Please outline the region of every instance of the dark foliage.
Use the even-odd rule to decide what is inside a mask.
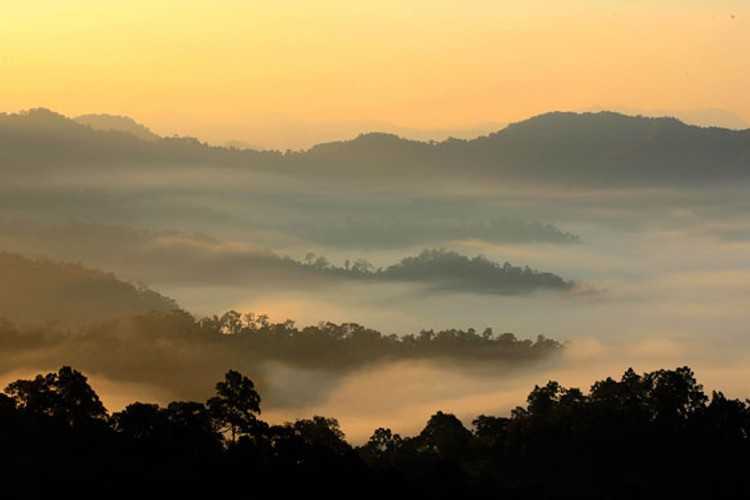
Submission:
[[[328,322],[300,328],[291,321],[273,323],[264,315],[246,314],[230,311],[223,315],[197,320],[183,310],[164,313],[150,313],[102,322],[72,331],[51,327],[18,328],[11,323],[0,320],[0,336],[5,356],[0,359],[0,373],[29,366],[54,367],[65,361],[89,372],[97,372],[114,380],[143,383],[162,387],[183,398],[206,397],[202,382],[220,376],[228,365],[243,370],[253,370],[262,388],[274,372],[268,362],[280,363],[295,369],[308,370],[336,377],[380,362],[408,360],[431,360],[449,363],[457,369],[476,367],[493,368],[500,374],[516,367],[525,367],[550,358],[561,352],[563,344],[540,335],[535,340],[519,339],[511,333],[497,334],[488,328],[480,332],[473,329],[427,330],[403,336],[387,334],[353,323],[337,324]],[[304,396],[312,400],[325,394],[328,386],[321,385],[308,389]],[[268,401],[286,404],[290,396],[271,392]],[[303,396],[296,393],[295,400]]]
[[[447,359],[473,361],[509,362],[538,359],[559,352],[563,346],[558,342],[540,335],[536,340],[520,340],[512,333],[497,335],[489,327],[480,333],[472,328],[465,330],[454,329],[437,331],[423,330],[418,333],[401,336],[393,334],[387,335],[354,323],[337,324],[329,322],[297,329],[294,322],[271,323],[266,316],[250,314],[242,315],[233,310],[221,316],[201,319],[199,324],[210,331],[222,333],[221,341],[230,345],[232,349],[255,353],[264,359],[273,359],[299,366],[352,368],[382,360],[415,359]]]
[[[97,479],[115,488],[146,479],[204,480],[215,492],[233,488],[246,494],[268,490],[281,495],[298,488],[308,494],[373,498],[392,495],[420,498],[624,498],[748,497],[750,480],[744,470],[745,458],[750,450],[750,402],[730,399],[716,391],[709,398],[688,367],[638,374],[629,369],[619,380],[608,379],[594,383],[588,394],[551,381],[532,390],[524,407],[515,408],[510,417],[478,416],[469,430],[453,415],[437,411],[418,435],[404,438],[384,428],[377,429],[367,443],[357,448],[347,443],[335,419],[318,416],[281,425],[270,425],[258,419],[260,398],[249,378],[231,370],[217,386],[217,398],[223,401],[224,410],[215,412],[216,403],[176,402],[164,407],[136,402],[109,417],[83,375],[67,366],[57,372],[11,383],[0,398],[0,440],[4,473],[37,482],[52,479]],[[240,409],[253,425],[239,425],[228,432],[232,410]]]
[[[427,250],[414,257],[405,258],[399,263],[389,267],[375,276],[387,280],[428,283],[434,287],[455,290],[471,290],[488,293],[516,293],[541,289],[553,289],[565,290],[572,289],[574,284],[552,273],[535,271],[527,266],[523,268],[514,266],[507,262],[501,265],[481,256],[470,258],[457,253],[443,250]]]
[[[306,267],[335,276],[348,279],[375,282],[392,282],[417,283],[434,290],[494,294],[521,294],[541,290],[567,291],[575,288],[575,283],[550,272],[542,272],[526,267],[513,266],[508,262],[500,264],[482,256],[468,257],[455,252],[442,249],[427,249],[415,256],[404,258],[397,263],[384,268],[376,268],[363,258],[353,262],[347,261],[343,267],[332,266],[326,258],[309,253],[305,260]]]

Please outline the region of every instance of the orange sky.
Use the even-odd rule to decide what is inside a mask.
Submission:
[[[370,129],[452,131],[468,127],[487,128],[549,110],[607,108],[647,112],[692,112],[720,108],[750,122],[750,3],[745,0],[588,0],[545,1],[347,0],[257,2],[252,0],[131,0],[124,2],[37,0],[4,4],[0,16],[0,110],[9,112],[44,105],[69,115],[98,112],[130,115],[162,134],[190,134],[215,142],[236,139],[267,147],[297,147]]]

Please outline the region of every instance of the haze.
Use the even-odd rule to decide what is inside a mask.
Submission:
[[[0,23],[0,378],[4,383],[69,364],[86,373],[111,411],[135,401],[205,400],[227,370],[236,369],[254,380],[263,396],[263,416],[276,423],[318,415],[337,417],[351,442],[364,443],[377,426],[413,434],[437,410],[452,411],[466,423],[483,413],[508,415],[536,385],[552,379],[584,389],[600,377],[690,364],[709,390],[720,389],[733,398],[750,397],[750,347],[747,312],[750,284],[750,3],[738,0],[573,0],[562,2],[450,1],[150,1],[110,2],[41,0],[3,5]]]
[[[467,5],[451,1],[363,1],[354,3],[337,0],[264,2],[219,0],[100,2],[91,0],[41,1],[4,4],[0,27],[0,109],[10,112],[42,106],[73,116],[94,112],[131,116],[162,135],[191,135],[218,145],[233,141],[260,148],[296,149],[373,130],[389,131],[420,139],[476,136],[546,111],[606,109],[655,115],[676,115],[693,122],[742,128],[750,119],[750,98],[746,90],[750,65],[745,50],[750,44],[750,6],[742,0],[636,1],[477,1]]]

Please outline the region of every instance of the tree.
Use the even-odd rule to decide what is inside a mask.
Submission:
[[[341,430],[338,421],[334,418],[328,418],[320,416],[314,416],[310,419],[300,419],[288,425],[296,436],[300,438],[309,446],[327,449],[340,454],[344,453],[350,450],[350,446],[344,441],[345,435]]]
[[[562,396],[565,392],[565,388],[555,381],[549,381],[546,385],[541,387],[537,384],[527,398],[527,410],[530,415],[543,418],[551,416]]]
[[[203,453],[212,453],[221,449],[222,437],[214,426],[209,410],[204,404],[190,401],[171,402],[165,411],[169,423],[170,437],[184,449],[198,456]]]
[[[257,415],[261,413],[260,407],[261,397],[256,391],[254,383],[247,377],[234,370],[230,370],[226,373],[224,381],[217,383],[216,388],[217,395],[208,400],[207,404],[212,419],[217,430],[223,433],[229,432],[232,443],[236,443],[237,437],[243,434],[247,434],[257,427]]]
[[[445,413],[439,411],[430,418],[427,424],[418,437],[420,443],[422,448],[435,452],[440,455],[446,457],[451,457],[460,454],[468,445],[473,437],[470,431],[465,428],[462,423],[455,415]]]
[[[242,316],[238,311],[231,310],[222,315],[223,316],[219,319],[220,323],[220,333],[227,335],[236,335],[242,332],[243,324]]]
[[[33,380],[27,380],[21,379],[11,383],[5,388],[5,393],[13,399],[17,408],[25,413],[40,416],[52,416],[56,406],[54,391],[52,387],[54,383],[54,374],[50,373],[46,375],[37,375]]]
[[[129,405],[121,411],[114,414],[112,418],[115,430],[124,434],[133,439],[140,440],[154,440],[164,436],[168,426],[168,419],[166,413],[158,405],[136,402]]]
[[[368,462],[376,462],[388,459],[402,447],[403,440],[399,434],[394,434],[389,428],[378,428],[373,433],[366,444],[360,449],[362,454]]]
[[[693,371],[687,366],[671,370],[659,370],[645,374],[644,381],[649,388],[651,405],[654,417],[660,420],[672,422],[685,420],[694,413],[704,408],[708,399],[703,390],[703,386],[697,383]]]
[[[75,428],[97,420],[101,421],[107,419],[107,411],[96,393],[89,385],[86,377],[81,373],[65,365],[56,373],[49,373],[43,376],[39,375],[32,380],[18,380],[8,385],[4,392],[15,400],[16,405],[21,411],[31,414],[56,418],[62,420],[68,425]]]
[[[16,403],[14,399],[4,394],[0,394],[0,419],[10,417],[15,415],[17,410]]]
[[[501,417],[480,415],[472,421],[475,436],[482,442],[490,446],[494,446],[499,443],[507,432],[510,419]]]
[[[104,420],[107,416],[107,411],[94,390],[88,383],[87,378],[81,373],[66,366],[58,371],[55,387],[57,391],[59,408],[57,413],[63,417],[72,427],[89,420]]]

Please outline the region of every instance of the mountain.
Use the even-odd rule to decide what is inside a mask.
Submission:
[[[536,271],[528,267],[516,267],[507,262],[502,265],[481,256],[470,258],[455,252],[435,249],[424,251],[413,257],[408,257],[376,274],[381,279],[388,281],[396,281],[422,283],[436,290],[458,291],[495,294],[518,294],[541,290],[569,291],[575,287],[575,283],[568,281],[553,273]]]
[[[86,125],[96,130],[111,131],[117,131],[131,134],[143,140],[151,142],[159,140],[160,136],[154,134],[151,130],[127,116],[122,116],[106,114],[88,114],[76,117],[74,121],[81,124]]]
[[[684,184],[746,180],[750,175],[750,130],[741,131],[688,125],[673,118],[650,118],[609,112],[583,113],[553,112],[513,124],[497,132],[471,140],[450,139],[435,143],[407,140],[392,134],[369,133],[350,140],[321,144],[304,151],[286,153],[231,149],[210,146],[192,138],[163,138],[147,141],[121,130],[95,130],[47,110],[33,110],[22,114],[0,115],[0,158],[7,167],[83,165],[154,165],[211,164],[273,171],[298,176],[332,177],[341,180],[361,178],[400,181],[434,176],[515,182],[603,186]]]
[[[692,126],[673,118],[652,118],[608,112],[588,113],[553,112],[510,125],[500,131],[471,140],[450,139],[439,143],[429,143],[407,140],[388,134],[364,134],[352,140],[317,145],[294,159],[306,165],[297,167],[298,171],[314,171],[318,174],[365,176],[404,176],[409,174],[472,177],[486,180],[513,181],[540,184],[561,184],[607,186],[718,182],[742,180],[750,178],[750,130],[740,131]]]
[[[6,171],[28,172],[29,168],[40,169],[57,169],[65,167],[91,167],[100,168],[116,166],[169,166],[185,164],[221,164],[244,165],[254,162],[260,157],[275,156],[250,150],[239,151],[210,146],[190,137],[169,137],[147,140],[122,130],[98,130],[44,108],[38,108],[15,114],[0,114],[0,168]]]
[[[81,265],[29,258],[16,254],[0,252],[0,275],[4,284],[0,288],[0,317],[18,324],[36,323],[49,321],[67,324],[79,324],[152,311],[166,312],[177,309],[176,302],[144,287],[136,286],[119,280],[113,275],[86,268]]]
[[[664,183],[686,181],[717,181],[747,178],[750,173],[750,130],[739,131],[717,128],[706,128],[687,125],[674,118],[650,118],[639,116],[634,117],[610,112],[588,113],[558,113],[543,115],[511,125],[502,131],[470,142],[472,157],[477,159],[487,171],[500,171],[511,177],[576,183],[605,184],[615,181],[635,184]]]

